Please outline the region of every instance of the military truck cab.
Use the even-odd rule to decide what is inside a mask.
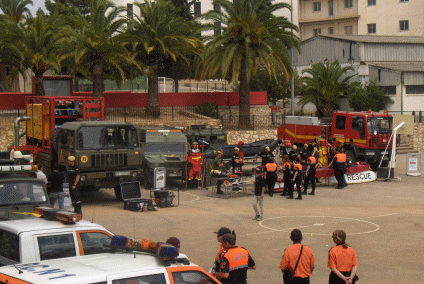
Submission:
[[[161,127],[152,127],[138,127],[142,156],[142,162],[141,164],[143,176],[143,184],[146,189],[150,189],[154,186],[153,177],[153,172],[154,168],[163,167],[166,169],[166,178],[183,179],[184,177],[185,156],[188,150],[188,145],[186,136],[180,130]]]
[[[76,160],[76,164],[79,168],[81,173],[81,186],[83,190],[90,191],[98,190],[101,188],[115,188],[118,199],[120,195],[119,186],[121,182],[128,181],[134,181],[140,179],[140,168],[142,156],[140,142],[139,142],[137,129],[131,123],[98,121],[77,121],[64,123],[58,130],[55,135],[54,144],[53,148],[57,151],[58,161],[61,165],[67,166],[67,157],[71,155],[75,156]]]

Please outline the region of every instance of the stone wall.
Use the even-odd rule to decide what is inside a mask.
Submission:
[[[268,117],[271,113],[270,107],[267,105],[259,105],[257,106],[255,105],[250,107],[250,111],[251,115],[268,115]],[[231,112],[231,116],[235,116],[234,117],[238,116],[239,112],[239,106],[233,106],[229,107],[227,106],[223,106],[218,108],[219,115],[222,116],[228,116]]]
[[[0,151],[7,151],[7,147],[11,145],[14,140],[13,125],[9,126],[0,126]],[[25,123],[22,123],[20,127],[20,131],[21,133],[26,130],[25,129]],[[25,136],[20,139],[20,146],[24,145],[25,141]]]
[[[415,123],[414,126],[414,134],[412,135],[401,135],[400,140],[401,138],[401,143],[409,144],[409,145],[413,146],[414,150],[415,150],[419,152],[424,152],[424,123]]]
[[[277,129],[274,129],[270,130],[259,130],[251,131],[247,130],[241,131],[228,131],[228,143],[231,144],[236,144],[241,140],[246,144],[260,140],[269,139],[276,139],[277,137]]]

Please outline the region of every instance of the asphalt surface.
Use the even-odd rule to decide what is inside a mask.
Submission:
[[[178,237],[181,241],[181,252],[187,254],[190,260],[207,270],[211,267],[219,248],[215,233],[222,225],[236,231],[238,245],[246,248],[255,260],[257,269],[248,271],[248,283],[283,283],[279,264],[285,248],[291,244],[289,236],[292,229],[297,228],[303,232],[303,244],[308,246],[313,250],[316,260],[315,269],[311,277],[311,283],[327,283],[330,271],[327,267],[328,250],[334,245],[331,236],[333,230],[342,228],[347,234],[347,243],[353,247],[357,254],[359,283],[424,283],[424,177],[406,176],[406,155],[397,155],[395,174],[400,180],[385,181],[380,180],[369,183],[351,185],[341,190],[335,189],[333,185],[320,184],[317,188],[315,196],[304,196],[303,200],[289,200],[277,194],[273,197],[265,196],[265,213],[264,220],[260,222],[253,220],[252,196],[242,196],[226,199],[209,197],[211,190],[179,190],[179,206],[144,212],[133,212],[123,209],[123,203],[115,200],[113,190],[104,189],[83,200],[84,219],[100,223],[116,234],[159,241],[164,241],[171,236]],[[149,191],[142,190],[143,197],[149,198]],[[424,161],[420,166],[424,170]],[[178,203],[177,197],[173,203]]]

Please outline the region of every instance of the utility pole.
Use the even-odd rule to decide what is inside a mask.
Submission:
[[[293,70],[293,72],[291,80],[291,115],[294,116],[294,102],[295,104],[294,97],[294,62],[293,58],[294,52],[293,48],[291,48],[291,66]],[[293,23],[293,0],[291,0],[291,23]]]

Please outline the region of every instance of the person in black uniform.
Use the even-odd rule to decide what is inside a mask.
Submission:
[[[288,156],[290,161],[294,164],[296,160],[296,159],[298,156],[297,150],[297,146],[295,145],[293,145],[291,151],[290,151]]]
[[[291,193],[291,195],[293,194],[293,190],[292,177],[293,173],[292,168],[293,170],[293,164],[291,163],[288,155],[284,155],[283,158],[283,163],[282,168],[284,175],[283,174],[284,185],[284,189],[282,194],[280,195],[282,196],[286,196]]]
[[[336,153],[332,161],[329,165],[329,168],[333,166],[334,172],[335,177],[338,183],[337,187],[335,188],[340,189],[341,189],[347,186],[345,182],[344,176],[345,170],[346,155],[342,152],[341,148],[338,147],[336,150]]]
[[[302,200],[302,167],[301,162],[299,156],[296,160],[296,164],[294,167],[295,173],[293,179],[293,183],[296,184],[296,188],[298,193],[298,195],[295,199]],[[290,191],[288,199],[293,199],[293,189],[290,195]]]
[[[81,209],[82,205],[80,191],[80,172],[79,167],[76,166],[75,161],[75,157],[73,156],[69,156],[68,158],[68,162],[69,164],[67,170],[68,179],[69,185],[70,195],[73,207],[74,207],[74,212],[77,213],[82,214],[82,210]]]
[[[316,167],[317,161],[314,155],[312,153],[309,158],[308,156],[307,163],[307,167],[305,175],[304,185],[304,189],[303,193],[304,195],[307,194],[307,191],[308,187],[310,181],[312,186],[312,190],[309,194],[310,195],[315,195],[316,181],[315,174],[316,176]]]
[[[265,167],[267,163],[268,163],[270,158],[274,158],[274,156],[272,152],[271,152],[269,147],[267,146],[264,151],[256,155],[259,156],[263,159],[262,160],[261,167]]]

